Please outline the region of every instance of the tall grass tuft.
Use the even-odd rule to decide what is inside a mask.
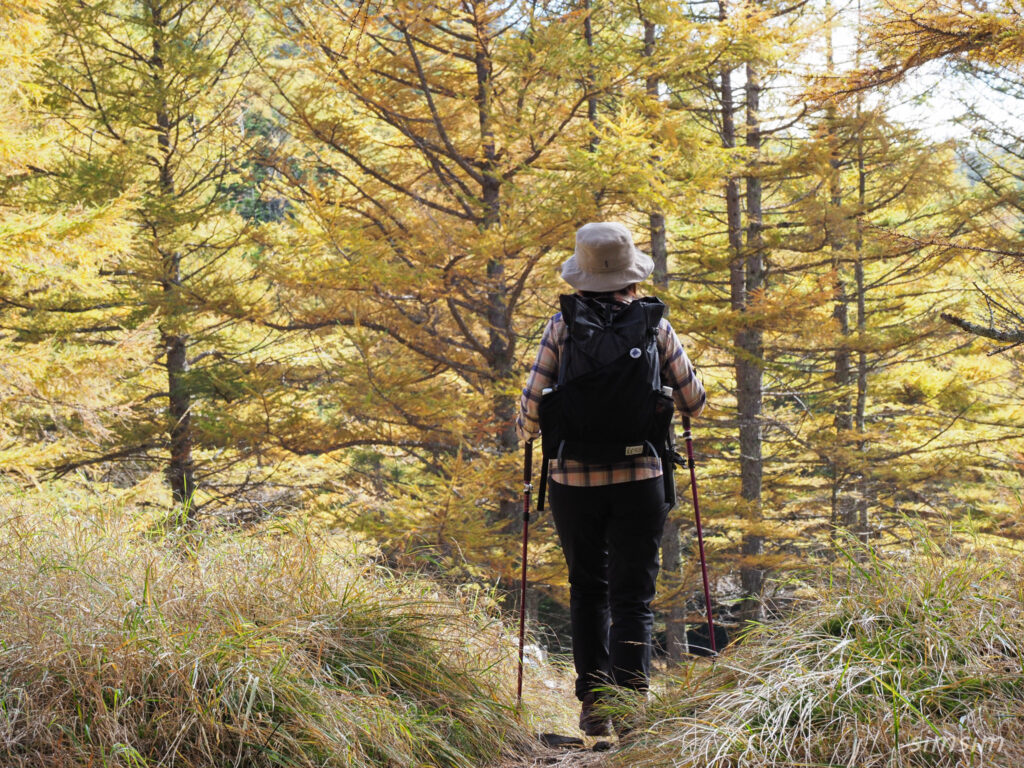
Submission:
[[[783,622],[756,628],[741,645],[728,650],[714,665],[698,664],[664,686],[668,692],[650,704],[646,716],[650,723],[616,759],[617,764],[633,766],[748,766],[752,767],[831,766],[870,768],[877,766],[1024,766],[1024,571],[1017,562],[967,555],[950,557],[924,544],[924,551],[885,560],[869,551],[849,552],[844,565],[833,570],[814,605]]]
[[[402,579],[353,555],[350,542],[286,530],[239,533],[145,533],[130,531],[132,510],[105,507],[103,500],[57,495],[46,501],[5,490],[0,501],[0,764],[7,766],[247,766],[480,766],[523,749],[527,736],[512,712],[514,647],[496,620],[459,597],[441,593],[430,583]]]

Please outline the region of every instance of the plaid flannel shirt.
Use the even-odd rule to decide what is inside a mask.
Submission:
[[[516,421],[517,432],[522,439],[534,439],[540,435],[539,406],[543,390],[557,383],[560,356],[569,330],[560,311],[550,319],[544,331],[536,360],[532,367],[520,401],[520,413]],[[705,391],[675,332],[667,320],[662,318],[657,330],[657,344],[661,366],[661,384],[672,387],[675,404],[680,412],[694,416],[701,414],[706,401]],[[557,460],[549,461],[549,479],[560,484],[579,487],[601,486],[654,478],[663,475],[660,457],[639,457],[631,460],[609,464],[592,464],[571,460],[564,460],[561,469]],[[616,294],[615,298],[623,303],[632,300],[628,294]]]

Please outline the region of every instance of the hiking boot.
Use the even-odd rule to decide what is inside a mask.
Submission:
[[[620,715],[612,719],[612,726],[615,733],[620,741],[626,738],[635,732],[635,716],[628,716]]]
[[[645,692],[637,691],[628,695],[624,695],[622,701],[616,703],[621,704],[611,713],[612,727],[620,742],[636,732],[643,720],[643,711],[647,697]]]
[[[580,729],[588,736],[607,736],[611,734],[609,716],[600,711],[595,692],[588,692],[583,696],[579,724]]]

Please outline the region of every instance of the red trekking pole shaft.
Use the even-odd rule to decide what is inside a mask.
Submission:
[[[533,442],[530,440],[525,442],[524,453],[524,483],[521,569],[519,633],[517,691],[517,708],[521,705],[523,681],[526,605],[528,537],[530,512],[530,499],[533,488],[532,483],[532,456]]]
[[[692,440],[690,416],[684,415],[682,417],[691,484],[692,497],[697,533],[708,626],[710,646],[712,653],[717,654],[714,631],[709,583],[697,490]]]

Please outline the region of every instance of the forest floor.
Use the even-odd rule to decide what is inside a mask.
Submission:
[[[638,727],[623,745],[609,737],[609,751],[549,749],[536,734],[579,735],[571,661],[563,654],[527,659],[521,711],[514,705],[517,645],[513,631],[476,595],[443,588],[426,578],[387,570],[353,538],[282,525],[248,530],[161,529],[132,498],[121,501],[73,487],[5,491],[0,484],[0,765],[22,768],[44,765],[174,765],[191,768],[219,765],[329,765],[364,768],[398,765],[495,768],[612,768],[746,765],[752,768],[790,768],[795,765],[855,765],[859,768],[1020,768],[1024,763],[1024,568],[1016,554],[925,539],[903,553],[845,550],[799,609],[773,623],[752,628],[711,665],[700,659],[658,671],[642,711],[622,711]]]
[[[546,749],[537,754],[517,762],[513,761],[496,766],[495,768],[598,768],[608,765],[608,752],[596,752],[586,749],[568,750]]]
[[[559,766],[563,768],[594,768],[611,764],[610,757],[617,745],[616,737],[583,737],[578,727],[579,704],[574,694],[574,674],[571,657],[565,655],[553,655],[539,663],[528,654],[524,674],[524,709],[528,731],[536,735],[536,751],[531,754],[506,759],[491,768],[542,768],[546,766]],[[566,737],[585,739],[582,747],[549,748],[542,744],[541,734],[555,734]],[[599,745],[608,745],[603,749]]]

